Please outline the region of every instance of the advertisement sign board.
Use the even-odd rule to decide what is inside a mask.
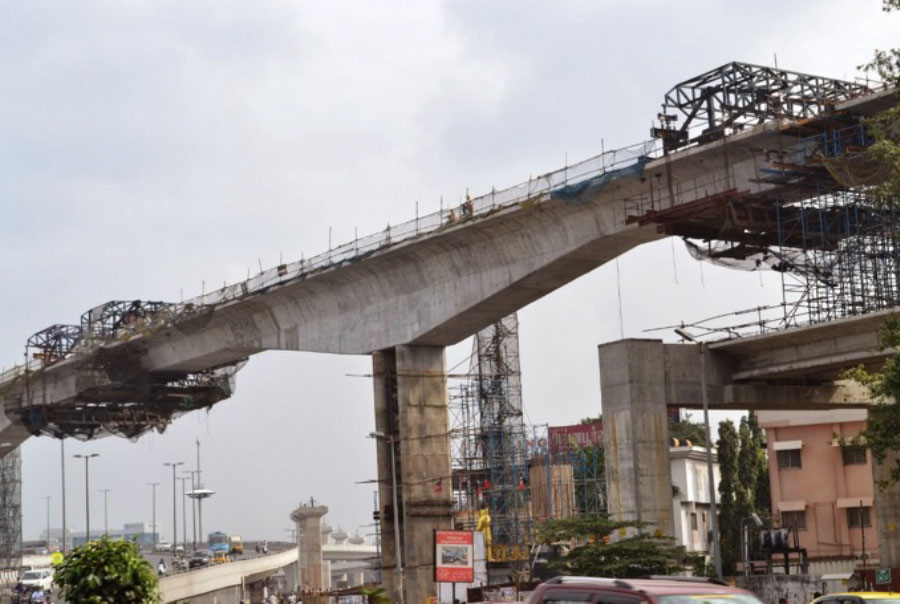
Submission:
[[[472,583],[474,579],[474,531],[464,531],[436,530],[434,534],[434,581],[440,583]]]

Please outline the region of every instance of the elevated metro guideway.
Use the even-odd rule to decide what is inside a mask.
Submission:
[[[80,325],[55,325],[32,336],[25,347],[30,363],[0,375],[0,397],[6,417],[0,420],[0,442],[16,445],[34,433],[91,438],[110,432],[133,437],[151,428],[162,429],[173,417],[229,397],[234,374],[248,356],[269,349],[363,354],[405,345],[446,347],[639,245],[671,234],[715,240],[726,222],[750,239],[772,239],[771,224],[717,216],[734,210],[734,199],[781,206],[799,193],[810,170],[822,176],[808,160],[823,153],[833,155],[866,144],[857,120],[898,102],[895,90],[872,91],[863,85],[733,62],[674,87],[667,96],[660,128],[653,129],[663,148],[652,142],[610,152],[449,209],[350,243],[311,259],[275,267],[251,279],[180,304],[134,301],[105,303],[83,314]]]
[[[389,502],[392,463],[399,478],[400,520],[407,598],[418,602],[432,591],[430,536],[434,528],[447,528],[451,514],[450,488],[435,496],[430,486],[450,475],[443,349],[637,246],[672,235],[738,243],[727,251],[734,257],[748,256],[774,240],[775,214],[806,226],[806,212],[791,203],[817,192],[845,190],[821,159],[854,157],[868,142],[859,119],[898,103],[896,91],[733,62],[674,87],[667,96],[655,142],[613,151],[383,232],[305,261],[278,266],[252,279],[178,305],[158,302],[112,302],[87,311],[78,326],[56,325],[33,335],[25,349],[33,363],[0,376],[0,444],[17,445],[33,434],[90,438],[110,433],[134,436],[153,428],[160,429],[178,415],[230,397],[234,373],[248,356],[269,349],[373,355],[376,420],[380,501]],[[803,229],[803,235],[782,244],[830,246],[840,234],[823,228]],[[393,542],[384,541],[385,586],[395,588]],[[391,515],[381,510],[386,534],[393,528]]]

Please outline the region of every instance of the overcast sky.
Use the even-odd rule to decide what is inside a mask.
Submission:
[[[0,33],[0,268],[0,366],[21,361],[27,336],[53,323],[76,323],[84,310],[112,299],[181,299],[246,277],[247,271],[327,250],[329,226],[336,244],[414,217],[417,200],[422,213],[438,210],[440,201],[511,185],[601,151],[645,140],[665,92],[676,83],[734,59],[779,67],[851,79],[876,47],[887,48],[900,39],[900,15],[883,15],[878,0],[714,1],[649,1],[271,2],[86,0],[75,2],[2,2]],[[268,352],[253,359],[239,375],[236,396],[136,442],[114,438],[88,443],[66,441],[69,527],[84,529],[84,473],[71,454],[97,452],[91,467],[92,527],[103,524],[102,489],[109,489],[109,525],[151,520],[151,482],[161,482],[157,512],[166,537],[171,538],[171,475],[164,461],[195,462],[195,439],[202,442],[204,482],[217,493],[205,507],[204,529],[240,533],[246,538],[285,539],[289,510],[312,495],[330,508],[328,521],[351,532],[370,521],[373,487],[354,483],[375,477],[372,395],[370,358]],[[568,424],[601,411],[596,346],[619,337],[648,337],[642,330],[781,300],[778,278],[702,266],[689,258],[680,242],[664,241],[635,250],[520,312],[523,383],[527,419],[534,423]],[[46,523],[44,496],[51,496],[52,525],[60,526],[60,443],[47,437],[31,439],[22,447],[24,538],[36,539]],[[447,351],[450,366],[469,355],[468,342]]]

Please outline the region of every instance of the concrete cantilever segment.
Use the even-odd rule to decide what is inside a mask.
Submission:
[[[440,347],[420,347],[403,346],[373,354],[375,392],[375,428],[384,436],[377,441],[379,495],[382,529],[382,557],[383,581],[394,602],[424,602],[427,597],[436,594],[433,573],[433,530],[451,528],[452,512],[450,473],[450,447],[444,350]],[[395,453],[400,545],[404,590],[401,598],[397,573],[393,498],[394,476],[391,470],[392,457],[390,447],[396,447]]]

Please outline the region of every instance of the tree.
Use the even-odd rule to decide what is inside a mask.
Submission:
[[[691,422],[688,418],[680,421],[669,424],[669,436],[678,439],[683,445],[686,441],[690,441],[694,446],[705,446],[706,442],[705,429],[704,425]]]
[[[900,407],[897,403],[900,398],[900,352],[886,360],[881,372],[870,372],[861,367],[845,372],[845,376],[855,380],[867,387],[872,398],[879,404],[869,408],[867,427],[860,433],[871,450],[876,462],[883,463],[890,452],[900,451]],[[879,330],[879,341],[882,348],[894,348],[900,350],[900,319],[895,314],[887,318]],[[878,484],[882,488],[900,481],[900,457],[897,457],[887,479]]]
[[[627,521],[614,521],[603,515],[583,515],[562,519],[549,520],[538,525],[538,538],[542,543],[571,542],[577,543],[566,556],[550,564],[565,574],[631,578],[655,574],[673,574],[684,569],[686,562],[684,548],[675,544],[674,539],[656,532],[652,534],[646,533],[647,523]],[[629,528],[633,533],[629,537]]]
[[[740,517],[737,509],[735,489],[738,482],[738,468],[739,438],[733,422],[729,420],[720,422],[718,431],[717,454],[720,473],[718,510],[719,538],[723,574],[728,575],[734,574],[736,562],[739,558],[740,524]]]
[[[59,597],[73,604],[87,603],[96,604],[119,604],[126,602],[137,604],[154,604],[159,602],[158,580],[152,566],[140,554],[136,544],[126,541],[117,541],[104,537],[97,541],[92,541],[71,551],[56,568],[54,581],[59,587]]]
[[[755,450],[756,478],[754,507],[757,514],[764,518],[769,518],[771,507],[771,488],[769,479],[768,462],[766,454],[766,440],[764,432],[760,427],[755,413],[750,411],[747,418],[747,424],[750,430],[753,446]]]

